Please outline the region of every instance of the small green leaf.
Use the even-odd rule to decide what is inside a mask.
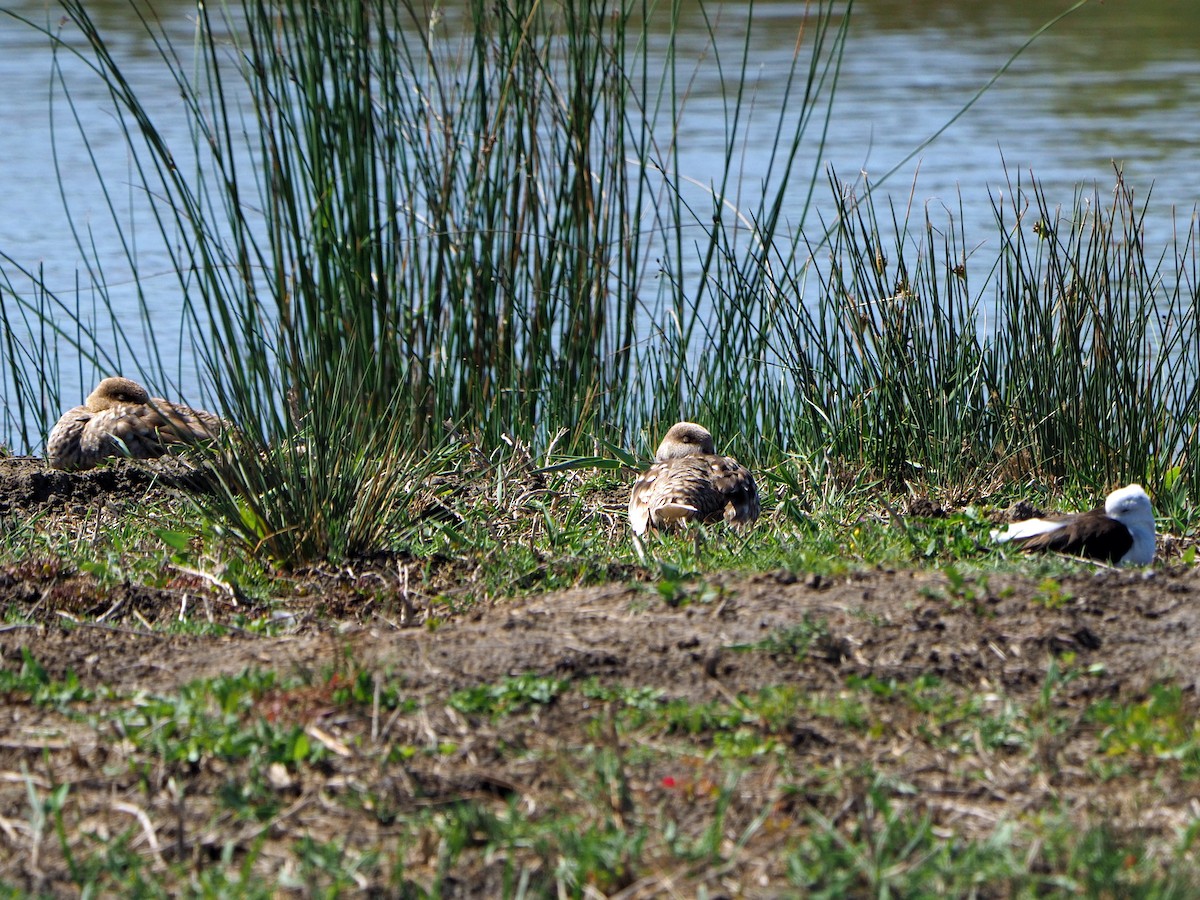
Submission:
[[[165,529],[154,528],[153,531],[167,546],[174,550],[181,552],[189,551],[192,535],[187,533]]]
[[[308,758],[310,751],[310,743],[307,736],[303,731],[298,731],[291,750],[291,759],[295,762],[302,762]]]
[[[640,468],[637,458],[623,448],[613,444],[606,440],[601,439],[600,442],[621,464],[631,468]]]
[[[21,675],[43,685],[49,684],[50,679],[43,666],[26,647],[21,647],[22,659],[22,668]]]

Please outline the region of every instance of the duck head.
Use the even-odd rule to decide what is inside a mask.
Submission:
[[[94,412],[108,409],[117,404],[147,404],[150,398],[148,393],[144,387],[128,378],[120,377],[110,377],[102,380],[85,401],[86,407]]]
[[[657,450],[655,458],[658,462],[695,455],[715,455],[713,438],[710,432],[701,425],[690,422],[678,422],[670,428]]]

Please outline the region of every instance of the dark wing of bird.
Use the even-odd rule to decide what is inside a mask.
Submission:
[[[1133,545],[1133,537],[1125,526],[1107,516],[1102,509],[1070,518],[1063,528],[1019,541],[1021,548],[1030,551],[1045,550],[1102,560],[1112,563],[1118,562]]]

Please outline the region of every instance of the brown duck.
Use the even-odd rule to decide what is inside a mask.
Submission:
[[[51,466],[58,469],[75,470],[92,468],[108,457],[155,458],[184,445],[216,438],[227,425],[217,416],[160,398],[151,398],[143,386],[127,378],[112,377],[103,379],[82,405],[66,412],[51,430],[46,443],[46,455]]]
[[[722,519],[736,526],[747,527],[757,519],[760,511],[758,492],[752,474],[735,459],[715,454],[712,434],[700,424],[680,421],[670,428],[657,450],[655,463],[634,482],[629,502],[629,516],[632,529],[639,536],[651,527],[662,528],[687,520],[710,522]]]

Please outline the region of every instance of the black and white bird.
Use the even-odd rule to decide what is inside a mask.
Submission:
[[[630,523],[635,535],[642,535],[649,528],[664,528],[689,520],[707,522],[724,520],[738,527],[750,527],[761,511],[756,484],[749,470],[734,458],[716,454],[711,433],[699,424],[680,421],[670,428],[657,450],[655,463],[634,482],[629,502]]]
[[[142,385],[122,376],[103,379],[82,405],[65,412],[50,432],[46,444],[46,455],[51,466],[58,469],[77,470],[92,468],[108,457],[125,456],[140,459],[154,458],[182,446],[216,438],[228,424],[211,413],[150,396]]]
[[[1048,550],[1099,560],[1114,564],[1139,566],[1151,564],[1155,556],[1155,523],[1150,499],[1140,484],[1132,484],[1109,493],[1103,506],[1084,513],[1031,519],[1011,524],[1004,530],[991,530],[992,540],[999,542],[1015,542],[1023,551]]]

